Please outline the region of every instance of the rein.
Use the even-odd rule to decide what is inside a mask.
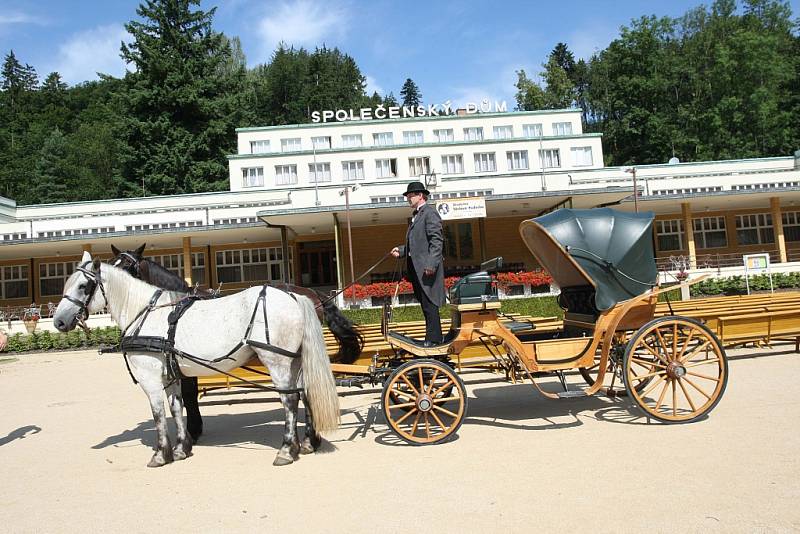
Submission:
[[[331,301],[344,292],[348,289],[356,284],[373,271],[387,258],[391,255],[391,250],[379,259],[379,260],[363,273],[348,285],[339,290],[335,293],[328,297],[324,299],[320,299],[320,303],[316,305],[317,308],[326,304]],[[398,263],[399,265],[399,258]]]
[[[89,262],[85,263],[75,268],[81,272],[87,280],[87,284],[84,292],[87,296],[86,302],[65,294],[61,297],[79,307],[81,315],[77,317],[77,322],[88,336],[90,330],[85,321],[88,319],[89,315],[88,305],[93,299],[97,289],[99,288],[104,299],[107,308],[108,302],[105,290],[103,285],[98,266],[98,271],[90,270],[85,267]]]

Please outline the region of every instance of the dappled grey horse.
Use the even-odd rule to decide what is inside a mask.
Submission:
[[[186,431],[180,390],[175,381],[175,376],[202,376],[231,371],[256,355],[268,370],[285,410],[285,430],[282,444],[273,465],[286,465],[296,460],[301,452],[312,452],[320,443],[319,433],[336,429],[339,422],[339,403],[320,324],[309,299],[269,287],[254,287],[229,296],[192,302],[175,320],[176,305],[172,295],[132,277],[123,270],[93,259],[86,251],[79,265],[66,282],[62,299],[54,315],[54,325],[62,332],[70,331],[90,314],[106,308],[123,333],[122,347],[127,354],[131,372],[148,397],[158,435],[157,449],[147,466],[156,467],[191,455],[192,442]],[[297,412],[301,390],[313,415],[314,428],[308,429],[302,448],[297,433]],[[163,399],[165,390],[177,429],[177,442],[173,450],[168,434]]]

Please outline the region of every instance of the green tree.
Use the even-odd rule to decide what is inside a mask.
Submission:
[[[68,184],[74,175],[74,170],[69,166],[67,158],[68,145],[65,137],[59,129],[55,128],[47,138],[41,148],[36,166],[36,178],[32,186],[32,197],[33,203],[48,203],[64,201],[67,197]]]
[[[383,100],[383,104],[386,108],[399,106],[399,104],[394,94],[390,91],[384,98]]]
[[[546,69],[542,72],[542,76],[545,82],[545,101],[547,109],[563,109],[571,107],[575,99],[574,89],[574,85],[566,71],[558,62],[558,58],[553,53],[544,67]]]
[[[516,100],[516,110],[521,111],[529,111],[543,109],[545,108],[547,99],[545,93],[540,86],[528,78],[524,69],[516,71],[517,79],[515,86],[517,90],[515,98]]]
[[[400,95],[402,99],[402,105],[405,107],[416,107],[422,103],[422,95],[417,85],[411,78],[407,78],[400,92]]]
[[[227,154],[233,151],[235,143],[235,127],[241,124],[240,92],[244,79],[244,71],[227,72],[223,65],[232,61],[229,41],[211,28],[215,9],[207,11],[190,9],[200,4],[199,0],[146,0],[136,9],[141,21],[131,21],[124,26],[134,39],[130,44],[122,43],[121,56],[135,71],[126,73],[124,88],[120,95],[124,119],[122,127],[123,140],[122,173],[126,181],[128,194],[140,194],[142,181],[150,194],[169,194],[226,189],[228,185]]]

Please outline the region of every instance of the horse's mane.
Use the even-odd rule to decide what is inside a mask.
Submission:
[[[140,264],[139,271],[143,280],[151,284],[166,290],[173,291],[177,291],[186,293],[190,292],[190,288],[184,279],[170,271],[156,262],[148,258],[142,258],[138,260]]]

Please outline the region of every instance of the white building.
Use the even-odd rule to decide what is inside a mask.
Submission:
[[[166,266],[200,284],[233,289],[288,277],[302,284],[331,289],[351,279],[348,242],[353,242],[353,273],[360,274],[404,238],[409,211],[401,194],[410,180],[427,182],[435,200],[477,197],[485,199],[486,218],[446,221],[445,264],[448,270],[468,269],[486,258],[502,254],[514,268],[529,269],[535,265],[515,230],[520,221],[564,205],[579,208],[613,205],[622,210],[651,210],[657,212],[656,241],[659,258],[683,254],[700,263],[739,258],[743,252],[768,251],[776,262],[800,258],[800,156],[729,161],[648,165],[637,166],[635,174],[622,167],[604,167],[600,134],[583,134],[577,109],[314,123],[238,130],[238,153],[230,156],[230,192],[22,206],[0,197],[0,306],[57,301],[66,277],[85,248],[109,257],[111,244],[129,250],[147,241],[147,252]],[[635,204],[632,200],[634,175],[640,193]],[[389,261],[376,271],[392,272]],[[350,238],[345,220],[351,220]]]

